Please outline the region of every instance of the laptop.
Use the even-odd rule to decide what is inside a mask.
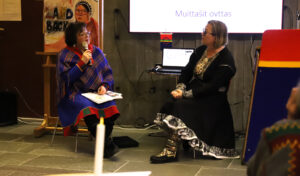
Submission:
[[[175,73],[180,74],[183,67],[184,68],[186,66],[189,61],[191,55],[194,51],[194,49],[192,48],[164,48],[162,52],[162,66],[156,70],[156,72],[163,73],[171,73],[169,74]]]
[[[190,57],[194,51],[194,49],[192,48],[164,48],[162,52],[162,65],[157,70],[156,68],[156,72],[163,73],[176,74],[180,74],[182,69],[184,68],[189,61],[190,59]]]

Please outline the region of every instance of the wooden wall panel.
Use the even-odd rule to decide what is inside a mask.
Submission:
[[[37,117],[42,114],[43,100],[42,94],[43,89],[42,78],[41,58],[35,55],[35,51],[41,51],[43,47],[42,19],[43,3],[42,1],[32,0],[28,0],[24,1],[21,1],[22,11],[22,21],[0,21],[0,26],[6,30],[0,33],[0,68],[1,72],[0,77],[1,83],[0,90],[7,90],[18,94],[18,116],[24,116]],[[29,109],[26,105],[27,105],[31,108]],[[35,114],[31,111],[37,112]],[[24,103],[25,100],[27,104]]]

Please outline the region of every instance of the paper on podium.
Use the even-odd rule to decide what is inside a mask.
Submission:
[[[122,94],[120,93],[115,92],[111,91],[107,91],[106,94],[100,95],[96,93],[90,92],[86,93],[82,93],[82,97],[83,96],[96,103],[99,104],[109,101],[111,101],[115,99],[123,99]]]

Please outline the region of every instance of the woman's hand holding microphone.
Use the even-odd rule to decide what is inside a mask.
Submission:
[[[82,55],[81,60],[86,64],[88,64],[90,62],[91,65],[92,54],[90,50],[88,50],[84,51],[84,53]]]

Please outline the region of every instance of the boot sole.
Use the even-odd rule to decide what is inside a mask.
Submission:
[[[178,161],[177,157],[173,158],[167,158],[166,157],[158,159],[154,158],[150,158],[151,163],[154,164],[159,164],[173,162]]]

